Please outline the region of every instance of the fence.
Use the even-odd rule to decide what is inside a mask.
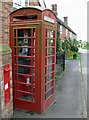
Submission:
[[[61,53],[56,54],[56,73],[60,73],[64,71],[65,69],[65,52]]]

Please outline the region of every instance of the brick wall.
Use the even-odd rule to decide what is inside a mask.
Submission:
[[[10,118],[12,116],[13,112],[13,105],[12,90],[12,71],[11,67],[12,69],[11,56],[11,48],[10,50],[8,43],[9,45],[9,13],[11,12],[12,6],[12,2],[4,2],[4,0],[0,0],[0,117],[3,118]],[[10,102],[6,105],[5,106],[5,102],[4,89],[5,89],[4,86],[4,69],[3,69],[5,65],[8,65],[6,64],[10,64]]]
[[[66,29],[63,25],[62,28],[62,34],[60,34],[60,38],[61,40],[65,40],[66,36]]]
[[[72,33],[72,39],[76,39],[78,37],[76,35]]]

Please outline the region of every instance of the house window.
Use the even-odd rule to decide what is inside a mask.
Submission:
[[[60,25],[60,34],[62,34],[62,25]]]
[[[68,29],[66,29],[66,36],[68,36]]]
[[[70,38],[72,38],[72,33],[70,31]]]

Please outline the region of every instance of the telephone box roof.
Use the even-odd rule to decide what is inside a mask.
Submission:
[[[55,16],[56,18],[56,16],[53,11],[44,7],[36,6],[27,6],[29,7],[24,7],[17,9],[10,13],[11,14],[21,9],[35,9],[41,11],[41,12],[47,10],[52,12]]]

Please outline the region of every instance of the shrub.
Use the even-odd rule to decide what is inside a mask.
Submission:
[[[77,55],[77,53],[75,51],[73,54],[73,59],[76,59]]]
[[[71,49],[69,49],[73,52],[78,52],[78,47],[76,46],[71,46]]]
[[[71,51],[67,51],[66,55],[67,53],[67,56],[73,56],[73,52]]]

